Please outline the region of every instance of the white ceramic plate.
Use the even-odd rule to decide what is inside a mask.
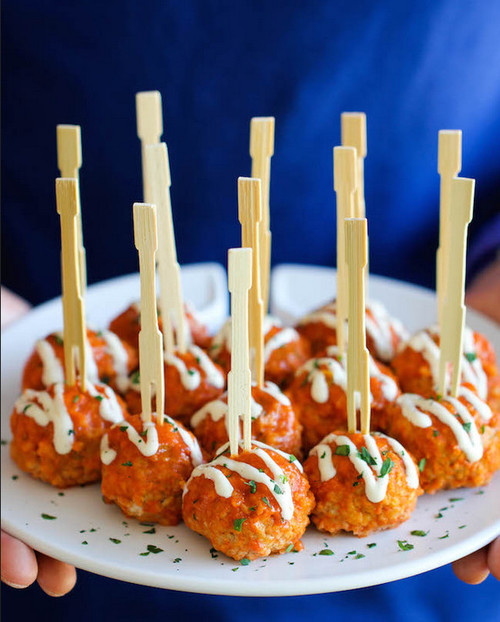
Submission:
[[[202,593],[257,596],[279,596],[309,594],[344,590],[378,584],[414,575],[444,565],[481,547],[500,533],[500,472],[485,489],[451,491],[421,497],[410,520],[398,528],[361,539],[346,535],[326,537],[310,526],[303,540],[305,551],[267,558],[244,567],[221,554],[211,553],[208,541],[181,525],[173,528],[155,526],[155,534],[134,520],[127,520],[116,507],[102,503],[98,485],[66,490],[64,494],[21,473],[9,458],[7,444],[2,449],[2,525],[8,531],[43,552],[86,570],[114,578],[146,585]],[[2,335],[2,439],[10,439],[8,419],[18,393],[22,367],[37,338],[61,326],[60,301],[52,301],[38,308]],[[300,266],[282,266],[274,271],[273,309],[289,319],[334,295],[334,274],[332,270]],[[404,283],[373,277],[370,282],[370,295],[381,300],[413,330],[429,324],[435,319],[433,293]],[[95,325],[103,325],[138,295],[138,279],[133,276],[113,280],[89,288],[87,305],[89,318]],[[469,325],[484,332],[500,353],[500,330],[493,324],[472,311],[468,316]],[[204,270],[198,266],[196,278],[185,278],[185,297],[201,304],[199,280]],[[414,550],[401,551],[397,540],[412,542]],[[149,544],[163,551],[142,556]],[[410,536],[412,529],[428,532],[425,537]],[[334,555],[318,554],[328,546]],[[43,513],[57,518],[43,519]],[[210,304],[219,305],[212,297]]]

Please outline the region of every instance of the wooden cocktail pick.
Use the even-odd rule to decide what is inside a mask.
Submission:
[[[443,315],[444,293],[446,286],[447,278],[446,269],[446,260],[450,240],[447,236],[450,231],[448,223],[452,216],[451,207],[451,186],[453,178],[457,177],[462,167],[462,130],[441,130],[439,134],[438,147],[438,170],[440,177],[440,216],[439,245],[436,257],[436,283],[438,306],[438,319],[441,327]]]
[[[249,247],[239,249],[230,249],[228,253],[228,282],[231,295],[231,328],[232,334],[231,369],[228,375],[228,426],[230,445],[230,452],[232,456],[238,454],[239,430],[239,417],[243,416],[243,430],[244,450],[248,452],[251,448],[251,374],[249,366],[248,315],[248,294],[252,281],[252,251]]]
[[[446,246],[446,255],[442,255],[446,277],[444,285],[444,296],[440,337],[439,390],[443,397],[447,392],[447,365],[451,363],[452,371],[450,394],[456,398],[460,379],[463,343],[463,334],[465,319],[464,293],[467,227],[472,218],[475,180],[464,178],[456,178],[451,181],[450,194],[450,218],[446,221],[449,228],[447,235],[449,242]]]
[[[333,151],[334,163],[334,187],[337,197],[337,286],[336,303],[337,343],[340,355],[344,355],[347,340],[346,335],[346,327],[348,303],[346,254],[345,245],[345,219],[354,217],[354,205],[356,185],[356,150],[352,147],[335,147]]]
[[[250,349],[253,353],[252,366],[252,376],[258,386],[262,386],[264,382],[264,360],[263,356],[264,344],[263,322],[264,318],[264,307],[261,295],[261,264],[260,229],[262,220],[261,179],[239,177],[238,183],[239,217],[242,229],[242,247],[252,248],[252,284],[249,295],[249,333]]]
[[[345,223],[346,249],[346,258],[348,269],[349,306],[348,313],[347,393],[348,429],[351,433],[356,431],[356,408],[355,395],[357,391],[360,396],[360,426],[362,434],[370,434],[370,395],[369,372],[369,355],[366,346],[365,321],[365,283],[364,272],[368,257],[367,240],[367,219],[346,219]]]
[[[177,257],[170,194],[170,188],[171,182],[167,147],[165,143],[146,145],[145,152],[147,177],[149,181],[152,200],[157,207],[158,231],[158,249],[157,256],[160,290],[160,308],[165,339],[165,349],[168,354],[173,354],[175,346],[172,323],[172,316],[175,320],[176,330],[176,342],[180,353],[186,352],[186,330],[180,270]]]
[[[150,195],[145,162],[145,149],[146,145],[159,143],[163,132],[163,123],[161,94],[157,91],[147,91],[136,93],[136,105],[137,133],[141,143],[143,186],[144,201],[148,202],[152,202]]]
[[[77,223],[79,207],[78,190],[78,182],[75,178],[69,179],[57,178],[56,183],[56,192],[57,210],[60,216],[62,247],[61,259],[62,263],[62,292],[64,327],[63,331],[64,341],[65,376],[68,385],[73,386],[76,382],[76,375],[75,360],[79,372],[82,391],[86,391],[86,332],[84,299],[80,290],[80,273],[78,259],[77,234]]]
[[[139,362],[142,416],[143,420],[149,423],[152,419],[152,387],[156,393],[156,406],[157,422],[163,425],[164,403],[164,376],[163,353],[163,339],[158,327],[155,275],[155,256],[158,244],[157,237],[156,206],[149,204],[135,203],[133,207],[134,221],[135,244],[139,254],[141,295],[141,329],[139,335]]]
[[[59,124],[57,127],[57,149],[58,167],[62,178],[73,178],[77,180],[79,185],[79,170],[82,164],[81,129],[79,125],[69,125]],[[86,254],[83,241],[80,190],[78,185],[77,197],[79,206],[77,220],[77,242],[79,271],[80,291],[83,297],[85,297],[87,283],[86,266]]]
[[[341,114],[341,138],[342,146],[356,148],[357,185],[355,193],[355,209],[354,218],[365,218],[364,172],[364,160],[367,154],[367,146],[366,117],[365,113],[355,112],[345,112]]]
[[[262,223],[260,234],[261,296],[264,306],[264,313],[268,313],[269,303],[269,291],[271,256],[270,204],[270,180],[271,158],[274,152],[275,117],[255,117],[251,119],[250,136],[250,153],[252,160],[251,177],[260,179],[262,183],[261,189],[262,193]]]

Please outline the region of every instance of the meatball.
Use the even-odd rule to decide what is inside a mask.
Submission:
[[[289,399],[273,383],[267,382],[261,387],[253,385],[251,390],[252,394],[251,410],[252,422],[252,438],[290,454],[301,457],[301,439],[302,427],[296,416]],[[229,437],[227,427],[228,398],[226,393],[217,400],[208,403],[191,418],[191,427],[202,446],[210,456],[214,457],[218,449],[228,442]],[[243,424],[241,420],[240,435],[243,436]]]
[[[127,421],[123,421],[113,426],[103,437],[101,446],[102,468],[102,494],[105,502],[117,504],[125,515],[142,521],[155,522],[165,525],[175,525],[179,523],[182,515],[181,509],[183,488],[194,467],[203,462],[202,454],[196,438],[178,422],[164,415],[164,423],[160,426],[156,421],[144,422],[139,415],[133,415]]]
[[[110,322],[109,329],[115,333],[124,341],[134,348],[138,350],[138,340],[140,329],[140,303],[134,303]],[[198,318],[195,311],[187,302],[184,306],[187,329],[189,329],[188,342],[192,342],[196,345],[204,349],[209,347],[211,340],[207,328]],[[162,322],[160,310],[158,307],[158,321],[159,329],[162,330]]]
[[[242,451],[236,456],[230,457],[227,449],[222,449],[215,460],[194,470],[185,488],[183,500],[183,518],[188,527],[208,538],[213,547],[236,560],[247,559],[251,560],[274,553],[283,553],[295,547],[298,551],[302,547],[300,540],[309,522],[309,515],[314,506],[314,499],[299,461],[262,443],[253,441],[251,451]]]
[[[266,316],[263,328],[264,336],[264,350],[265,378],[283,388],[287,386],[292,380],[295,372],[310,356],[309,343],[294,329],[289,327],[283,327],[278,319],[271,316]],[[228,373],[231,367],[231,322],[229,318],[213,339],[212,344],[209,349],[210,356],[216,362]]]
[[[120,340],[118,336],[109,331],[95,331],[87,329],[87,338],[90,352],[87,358],[87,376],[91,382],[101,381],[111,386],[115,391],[122,392],[128,384],[127,379],[130,372],[137,368],[138,364],[137,351]],[[37,341],[33,352],[25,365],[22,381],[22,390],[29,389],[41,391],[50,385],[64,381],[64,345],[61,333],[53,333],[44,339]]]
[[[366,305],[366,316],[365,314],[367,348],[376,359],[386,363],[390,362],[397,350],[400,344],[408,338],[408,333],[399,320],[390,316],[382,304],[376,301],[369,301]],[[322,356],[328,346],[337,345],[336,330],[336,303],[335,301],[300,319],[297,328],[298,332],[306,338],[310,344],[313,356]]]
[[[500,414],[492,412],[488,405],[477,396],[472,385],[459,386],[458,399],[446,397],[438,399],[428,399],[415,394],[402,394],[390,408],[390,416],[388,422],[389,433],[403,443],[419,463],[421,484],[426,493],[433,493],[442,489],[480,486],[489,482],[494,472],[500,468]]]
[[[394,358],[391,365],[397,377],[404,392],[420,394],[426,397],[434,396],[438,387],[440,350],[439,345],[439,335],[437,327],[420,331],[414,335],[401,347],[400,351]],[[463,341],[464,355],[462,359],[462,381],[473,385],[482,399],[486,400],[488,396],[488,385],[493,384],[499,373],[496,363],[493,349],[485,337],[465,327]]]
[[[194,413],[207,403],[218,398],[223,393],[225,386],[225,378],[221,369],[197,346],[190,346],[183,355],[177,351],[174,356],[165,355],[164,371],[165,375],[165,412],[185,425],[189,425],[189,420]],[[131,376],[130,387],[125,396],[131,414],[141,413],[140,379],[138,371]]]
[[[342,531],[351,532],[360,538],[376,531],[395,527],[409,518],[416,505],[417,498],[422,492],[419,483],[418,473],[414,460],[397,441],[380,433],[368,434],[338,432],[327,435],[312,451],[303,466],[317,503],[311,518],[313,522],[320,531],[332,534]]]
[[[306,451],[318,443],[322,438],[335,429],[345,429],[347,424],[347,398],[346,394],[347,382],[346,357],[339,357],[337,346],[330,346],[327,350],[329,356],[310,360],[297,371],[293,382],[287,392],[296,413],[303,428],[302,444]],[[390,370],[370,357],[369,362],[371,398],[371,424],[373,429],[385,429],[387,413],[386,408],[400,393],[398,385]]]
[[[61,383],[49,386],[46,391],[25,390],[15,404],[10,423],[13,435],[11,446],[11,456],[20,469],[43,481],[60,488],[98,481],[101,475],[100,444],[102,435],[111,424],[129,415],[122,401],[108,386],[88,383],[84,393],[78,384],[71,386]]]

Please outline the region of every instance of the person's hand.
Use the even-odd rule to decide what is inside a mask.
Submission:
[[[500,323],[500,257],[476,277],[466,293],[466,305],[480,312]],[[470,584],[478,584],[485,580],[490,573],[500,581],[500,538],[498,538],[489,545],[451,564],[455,574],[460,580]]]
[[[37,552],[24,543],[3,531],[1,531],[1,580],[11,587],[18,588],[26,588],[36,580],[44,592],[51,596],[62,596],[68,593],[74,586],[76,582],[76,571],[74,567]],[[18,319],[28,311],[31,306],[25,301],[2,286],[1,291],[1,324],[3,328],[8,324]]]

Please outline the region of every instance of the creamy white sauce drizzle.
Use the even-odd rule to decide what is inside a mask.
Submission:
[[[126,421],[122,420],[113,427],[125,428],[122,432],[127,434],[130,442],[134,444],[143,456],[150,457],[156,454],[159,448],[159,443],[157,427],[154,421],[146,422],[143,423],[143,429],[144,435],[138,433],[136,429]],[[191,461],[195,467],[203,463],[203,459],[200,447],[195,438],[193,437],[174,420],[168,416],[164,414],[164,425],[168,424],[172,425],[174,430],[180,434],[184,443],[189,449]],[[108,434],[106,434],[102,437],[101,444],[101,461],[107,465],[111,464],[116,457],[116,451],[110,448]]]
[[[366,497],[373,503],[379,503],[385,498],[390,475],[390,471],[381,477],[381,471],[384,460],[381,455],[376,442],[372,435],[363,435],[365,446],[368,452],[375,461],[375,465],[370,465],[358,456],[358,450],[355,444],[347,436],[331,433],[324,438],[319,445],[312,449],[310,453],[318,456],[318,466],[320,473],[321,481],[326,481],[335,476],[336,472],[332,464],[332,451],[328,452],[329,445],[333,443],[337,446],[345,445],[349,446],[349,459],[364,481]],[[418,475],[414,463],[401,445],[396,441],[380,433],[376,435],[386,439],[392,448],[403,460],[406,472],[407,485],[413,489],[417,489],[419,484]]]
[[[290,343],[296,342],[299,338],[299,335],[295,329],[289,327],[285,327],[280,330],[267,341],[264,346],[264,359],[266,364],[274,351]]]
[[[87,382],[87,391],[91,396],[102,398],[100,401],[99,413],[102,419],[113,423],[117,423],[123,419],[123,412],[117,399],[115,392],[108,386],[104,384],[99,384],[99,388],[103,389],[105,395],[97,391],[96,387],[89,382]]]
[[[432,426],[432,420],[429,414],[433,415],[441,422],[449,427],[455,436],[458,446],[466,456],[469,462],[475,462],[481,459],[483,455],[483,445],[474,420],[466,406],[457,399],[450,396],[444,397],[439,401],[427,399],[415,394],[403,394],[397,400],[403,415],[411,423],[417,427],[426,428]],[[442,402],[447,402],[453,406],[458,417],[443,406]],[[463,423],[470,429],[465,430]]]
[[[226,417],[226,431],[228,432],[226,415],[228,411],[228,403],[223,399],[218,399],[206,404],[191,417],[190,425],[194,430],[208,415],[215,423],[221,419]],[[287,396],[283,394],[277,386],[273,382],[266,381],[261,389],[282,404],[286,406],[291,406],[291,403]],[[264,413],[263,407],[251,396],[251,415],[252,419],[256,419]],[[252,386],[256,386],[254,382]],[[228,394],[225,395],[226,399]]]
[[[472,330],[466,327],[464,330],[464,353],[477,355],[475,360],[471,363],[464,354],[462,358],[461,369],[461,381],[472,384],[476,389],[481,399],[486,400],[488,392],[488,380],[483,368],[481,361],[476,352]],[[418,332],[409,339],[406,343],[401,345],[400,350],[408,347],[421,354],[428,364],[432,375],[434,389],[437,389],[439,380],[439,370],[440,348],[433,340],[432,336],[438,335],[438,330],[434,327],[428,331],[424,330]],[[450,378],[449,371],[447,370],[447,381],[449,384]]]
[[[118,390],[124,393],[127,391],[129,385],[128,372],[128,353],[119,337],[111,331],[103,330],[102,335],[106,343],[106,349],[108,353],[112,358],[113,362],[113,367],[116,373],[116,377],[115,380]]]
[[[217,388],[223,388],[225,384],[225,380],[223,375],[215,366],[212,360],[207,356],[205,352],[195,345],[191,345],[188,349],[196,358],[201,369],[205,375],[205,379],[208,384]],[[188,368],[183,360],[174,355],[169,355],[165,354],[165,362],[176,367],[180,375],[182,385],[188,390],[192,391],[198,388],[201,382],[201,374],[197,368]]]
[[[399,320],[391,317],[383,305],[379,302],[371,300],[366,303],[366,309],[370,311],[371,315],[365,314],[365,321],[366,331],[373,341],[377,357],[386,362],[390,361],[396,353],[393,347],[391,329],[397,334],[400,339],[408,339],[408,333]],[[331,329],[336,331],[337,326],[336,309],[336,302],[332,302],[324,307],[305,316],[299,321],[299,325],[303,325],[311,323],[321,323]]]
[[[47,391],[35,391],[31,389],[27,389],[15,403],[15,408],[16,412],[34,419],[39,426],[46,427],[51,421],[53,424],[53,444],[57,453],[63,455],[68,454],[72,449],[74,438],[74,431],[73,422],[69,414],[64,401],[64,384],[60,383],[54,385],[54,398]],[[39,407],[35,400],[41,404]]]
[[[263,484],[267,487],[270,493],[277,501],[281,510],[281,515],[284,520],[291,520],[294,512],[294,507],[291,488],[281,468],[273,459],[267,450],[275,451],[290,461],[290,456],[263,443],[252,441],[252,447],[251,452],[261,458],[272,474],[272,478],[265,473],[246,463],[234,460],[221,454],[227,449],[228,443],[220,448],[218,455],[214,460],[207,464],[201,465],[195,468],[184,490],[184,495],[188,490],[190,481],[196,477],[204,476],[214,482],[216,494],[228,499],[232,494],[234,489],[227,478],[216,466],[224,466],[230,470],[237,473],[245,480]],[[293,463],[302,473],[301,466],[296,459]]]
[[[186,345],[189,346],[193,343],[193,340],[189,322],[185,315],[184,328],[184,336]],[[198,317],[194,309],[190,303],[186,302],[184,304],[184,312],[188,311],[193,318],[199,323]],[[135,301],[131,306],[140,316],[141,308],[140,301]],[[172,326],[176,331],[176,324],[175,313],[172,309],[170,312],[170,316],[172,324]],[[157,305],[158,313],[160,310],[159,303],[159,299],[157,299]]]
[[[64,382],[64,370],[58,358],[52,345],[45,339],[43,340],[38,340],[35,345],[35,349],[39,356],[42,363],[42,382],[47,387],[53,384]]]

